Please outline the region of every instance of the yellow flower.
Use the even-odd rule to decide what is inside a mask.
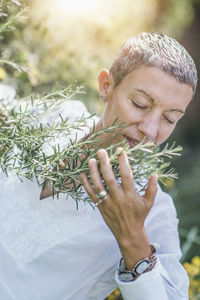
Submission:
[[[190,264],[189,263],[185,263],[184,266],[189,276],[193,277],[193,278],[198,275],[200,275],[200,257],[197,257],[197,256],[193,258]]]
[[[120,294],[120,293],[119,289],[115,289],[117,290],[113,291],[113,293],[109,295],[106,299],[107,300],[115,300],[117,296],[118,297]]]
[[[196,256],[192,259],[192,264],[193,264],[198,267],[199,267],[199,272],[200,270],[200,257]]]
[[[191,263],[186,262],[185,264],[184,262],[184,266],[188,274],[190,280],[189,295],[191,300],[196,299],[196,296],[200,297],[200,257],[196,256],[192,259]]]
[[[34,64],[29,63],[29,71],[28,75],[30,82],[32,86],[37,86],[39,77],[40,73],[39,75],[39,70],[37,68]]]
[[[7,75],[5,70],[1,67],[0,68],[0,80],[1,80],[5,79]]]
[[[114,300],[115,298],[116,297],[112,294],[110,295],[109,295],[107,299],[110,300]]]
[[[191,263],[192,264],[186,263],[185,262],[184,266],[187,272],[190,277],[196,277],[194,276],[198,275],[199,270],[198,267],[197,267]]]
[[[116,289],[114,293],[116,296],[120,295],[120,293],[119,289]]]

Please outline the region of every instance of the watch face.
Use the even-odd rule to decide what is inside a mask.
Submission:
[[[131,272],[121,272],[119,275],[120,280],[125,282],[132,281],[133,280],[133,276]]]
[[[149,261],[148,260],[144,260],[140,262],[135,268],[135,272],[140,275],[141,274],[143,274],[145,270],[147,270],[149,266]]]

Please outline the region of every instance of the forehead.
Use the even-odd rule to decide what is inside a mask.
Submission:
[[[179,105],[186,109],[187,106],[191,100],[193,95],[193,91],[192,87],[185,83],[181,83],[174,77],[159,69],[154,67],[145,66],[141,66],[125,76],[120,85],[122,90],[128,93],[134,93],[138,90],[142,90],[151,96],[151,98],[155,100],[155,102],[162,102],[168,105]]]

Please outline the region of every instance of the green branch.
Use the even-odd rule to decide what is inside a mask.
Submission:
[[[114,134],[127,125],[117,123],[117,119],[110,127],[96,131],[94,125],[91,134],[86,140],[78,140],[77,135],[75,137],[71,134],[75,130],[84,132],[84,128],[88,127],[88,122],[94,115],[87,117],[83,115],[71,124],[69,119],[60,115],[60,120],[51,125],[47,124],[45,125],[40,121],[45,113],[51,114],[60,104],[70,98],[70,94],[74,94],[70,87],[61,91],[54,91],[50,95],[39,97],[35,100],[32,98],[30,103],[23,108],[20,105],[17,111],[14,107],[8,111],[6,107],[2,104],[0,109],[3,115],[0,119],[0,167],[8,176],[10,172],[16,173],[21,180],[25,177],[31,180],[35,178],[40,186],[44,188],[47,183],[51,186],[54,193],[58,198],[60,193],[65,193],[72,196],[77,202],[83,199],[82,185],[79,179],[80,172],[85,172],[90,180],[88,164],[90,158],[96,158],[99,167],[99,161],[96,153],[99,148],[97,145],[101,142],[101,134],[107,132]],[[167,178],[177,178],[177,174],[174,173],[174,169],[169,168],[170,162],[165,159],[170,159],[174,156],[179,154],[181,147],[167,146],[161,151],[150,142],[146,143],[143,141],[131,149],[124,139],[119,143],[106,148],[109,154],[110,159],[116,178],[120,178],[117,147],[121,146],[128,157],[131,165],[135,182],[143,189],[150,176],[156,173],[161,181]],[[69,137],[69,142],[65,148],[61,150],[59,143],[55,143],[55,138],[60,138],[63,137]],[[66,186],[70,185],[71,188],[66,191]],[[87,196],[84,200],[91,202]]]

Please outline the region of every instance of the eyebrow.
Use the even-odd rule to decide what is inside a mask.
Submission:
[[[135,90],[143,94],[148,97],[151,102],[154,103],[155,103],[155,100],[150,96],[152,95],[150,95],[145,91],[142,89],[138,89],[136,88]],[[178,109],[170,109],[169,112],[181,112],[179,113],[183,114],[186,113],[182,110]]]

